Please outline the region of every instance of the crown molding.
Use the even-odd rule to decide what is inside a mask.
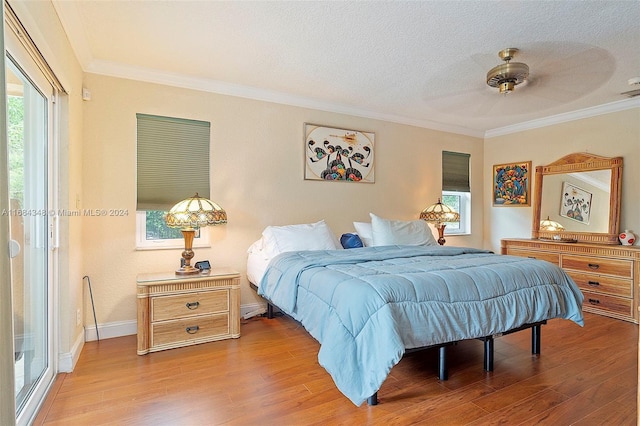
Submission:
[[[503,127],[489,130],[485,132],[484,137],[485,139],[524,131],[563,123],[592,117],[605,114],[617,112],[640,107],[640,97],[632,98],[613,102],[597,106],[560,114]]]
[[[113,62],[98,60],[94,60],[85,68],[86,72],[95,74],[147,82],[231,96],[331,112],[390,122],[480,138],[484,136],[484,131],[470,129],[462,126],[450,125],[427,120],[419,120],[390,114],[386,114],[336,103],[320,101],[315,99],[252,87],[234,84],[215,80],[188,76],[181,74],[165,72],[147,68],[131,66]]]

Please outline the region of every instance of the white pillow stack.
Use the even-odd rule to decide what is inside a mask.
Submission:
[[[263,231],[262,245],[268,257],[272,257],[284,252],[307,250],[328,250],[343,249],[327,224],[322,220],[316,223],[279,226],[269,226]]]
[[[371,218],[372,242],[372,246],[397,245],[422,245],[431,246],[438,245],[427,223],[422,220],[405,221],[395,220],[390,220],[379,217],[374,214],[370,213]]]
[[[354,227],[364,246],[367,247],[373,246],[372,225],[371,223],[363,222],[353,222]]]

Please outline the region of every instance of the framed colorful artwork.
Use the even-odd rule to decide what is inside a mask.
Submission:
[[[590,220],[590,215],[592,204],[592,193],[578,187],[566,181],[563,182],[560,215],[578,222],[588,225]]]
[[[369,132],[328,127],[305,123],[304,128],[305,139],[304,143],[305,161],[304,180],[319,180],[375,183],[374,162],[374,153],[375,133]]]
[[[493,206],[530,206],[531,202],[530,193],[530,174],[532,162],[528,161],[526,162],[510,163],[495,165],[493,167],[492,196]]]

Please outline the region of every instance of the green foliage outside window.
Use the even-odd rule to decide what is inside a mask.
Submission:
[[[9,174],[9,190],[10,198],[19,201],[18,209],[24,206],[24,106],[23,97],[15,96],[7,96],[7,123]]]
[[[146,240],[169,239],[179,239],[183,238],[180,229],[167,227],[163,216],[168,212],[155,210],[153,211],[146,211]]]
[[[452,208],[455,212],[460,212],[460,196],[454,195],[442,195],[442,203]],[[456,229],[456,230],[460,228],[460,222],[448,222],[446,225],[447,229],[453,230]]]

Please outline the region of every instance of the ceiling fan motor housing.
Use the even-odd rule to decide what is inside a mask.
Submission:
[[[487,74],[487,83],[489,86],[499,88],[500,93],[508,93],[514,90],[515,86],[525,81],[529,74],[529,68],[525,63],[511,62],[510,61],[518,50],[514,48],[510,48],[500,51],[499,56],[506,62],[491,69]]]

